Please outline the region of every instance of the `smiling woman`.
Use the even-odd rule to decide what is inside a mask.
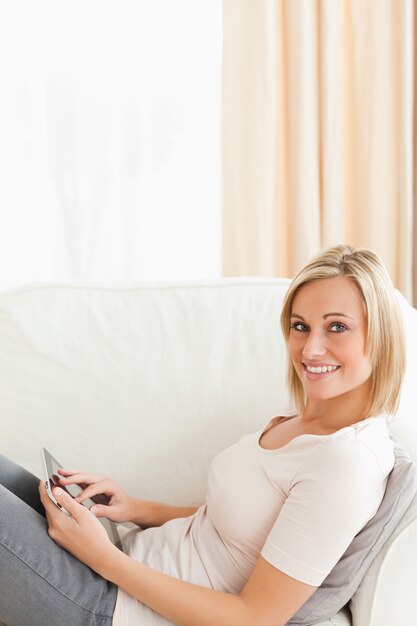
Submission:
[[[358,422],[358,415],[365,417],[385,411],[394,414],[398,403],[401,383],[405,368],[404,337],[399,308],[390,277],[379,257],[371,251],[340,245],[319,254],[297,275],[288,290],[281,315],[281,326],[288,345],[291,358],[289,362],[288,381],[299,411],[308,415],[313,408],[311,403],[316,395],[335,399],[336,404],[344,407],[340,414],[340,423],[354,419]],[[356,409],[347,403],[351,399],[356,405]],[[310,402],[307,408],[307,398]]]
[[[338,428],[366,417],[371,387],[370,378],[372,369],[370,359],[366,351],[366,321],[358,289],[351,278],[336,277],[325,280],[316,280],[303,285],[296,293],[293,302],[292,321],[288,344],[290,357],[307,399],[303,414],[303,420],[308,421],[317,417],[323,425],[327,422]],[[300,324],[300,312],[306,321]],[[323,400],[327,400],[325,412],[322,406]],[[344,313],[333,313],[337,309]]]

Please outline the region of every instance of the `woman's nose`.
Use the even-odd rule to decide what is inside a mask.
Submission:
[[[324,355],[326,352],[325,339],[320,332],[314,332],[310,331],[306,339],[303,350],[303,356],[307,359],[311,359],[315,357]]]

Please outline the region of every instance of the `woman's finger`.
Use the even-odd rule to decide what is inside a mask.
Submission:
[[[81,470],[70,469],[66,468],[60,468],[59,470],[58,468],[58,473],[63,476],[69,476],[73,474],[76,474],[81,473]]]
[[[41,501],[45,509],[46,516],[49,524],[53,519],[55,519],[57,515],[60,516],[63,512],[59,510],[55,503],[52,501],[47,492],[45,483],[42,481],[40,481],[39,488],[39,492]]]
[[[52,491],[55,499],[65,510],[69,512],[72,517],[77,521],[84,515],[87,513],[87,509],[78,503],[64,490],[59,487],[55,487]]]
[[[104,517],[110,519],[112,519],[112,514],[114,513],[111,506],[104,505],[98,504],[94,504],[94,505],[90,510],[93,514],[95,517],[99,518]]]
[[[70,476],[60,479],[60,482],[64,485],[76,484],[80,484],[84,483],[88,485],[91,484],[102,481],[107,479],[107,477],[102,475],[98,475],[86,473],[75,473]]]
[[[108,496],[113,496],[115,491],[113,482],[109,480],[104,480],[90,485],[84,489],[82,493],[81,493],[75,498],[77,502],[81,503],[90,497],[90,499],[96,496],[103,496],[103,500],[102,504],[107,504]]]
[[[46,489],[45,483],[42,481],[40,481],[39,486],[39,492],[41,501],[44,506],[45,510],[49,509],[50,505],[52,505],[56,508],[55,506],[47,494]]]

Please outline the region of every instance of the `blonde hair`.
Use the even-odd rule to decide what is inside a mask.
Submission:
[[[281,327],[287,343],[290,335],[292,306],[295,295],[302,286],[312,281],[344,276],[354,281],[359,291],[367,324],[366,350],[371,362],[371,393],[367,413],[367,417],[385,412],[394,414],[398,406],[401,385],[405,369],[405,343],[401,313],[392,282],[382,260],[372,251],[347,245],[337,245],[318,254],[297,274],[290,286],[285,297],[281,317]],[[299,412],[303,412],[305,405],[305,396],[302,384],[290,359],[287,378],[290,392]]]

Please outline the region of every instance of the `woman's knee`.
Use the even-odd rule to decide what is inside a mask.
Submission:
[[[14,494],[39,513],[45,517],[45,510],[40,500],[38,491],[39,479],[27,470],[0,453],[0,485],[4,486],[9,491]]]

